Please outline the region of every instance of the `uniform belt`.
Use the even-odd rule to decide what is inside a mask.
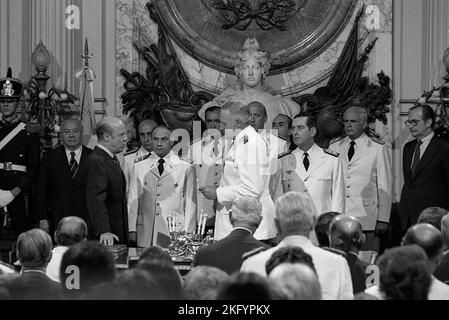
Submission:
[[[7,162],[3,163],[0,162],[0,170],[12,171],[16,171],[27,172],[27,167],[22,165],[16,165],[11,162]]]

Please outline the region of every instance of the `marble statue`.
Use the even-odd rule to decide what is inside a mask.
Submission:
[[[259,50],[259,44],[255,38],[248,38],[245,42],[236,60],[235,71],[238,79],[238,83],[236,88],[227,89],[211,101],[203,105],[198,114],[201,119],[205,120],[205,111],[212,106],[222,106],[229,101],[241,101],[244,103],[249,103],[255,101],[262,103],[265,107],[267,111],[267,120],[265,123],[265,129],[270,129],[274,118],[281,113],[292,117],[301,111],[300,106],[288,98],[284,98],[279,95],[273,96],[266,87],[264,81],[270,69],[270,61],[268,52]]]

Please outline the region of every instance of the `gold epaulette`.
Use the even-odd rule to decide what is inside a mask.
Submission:
[[[372,141],[382,145],[386,144],[385,143],[385,142],[379,138],[373,136],[371,137],[370,137]]]
[[[290,154],[292,154],[290,153],[294,150],[288,150],[282,153],[278,154],[278,159],[281,159],[286,156]]]
[[[140,149],[138,147],[137,149],[133,149],[129,151],[125,152],[124,156],[125,156],[135,153]]]
[[[323,151],[327,154],[331,155],[335,157],[338,157],[339,155],[339,153],[328,149],[323,149]]]
[[[151,156],[151,152],[149,152],[149,153],[145,155],[135,159],[134,162],[135,163],[137,163],[146,159],[150,157]]]
[[[338,142],[345,138],[343,135],[342,137],[338,137],[331,140],[329,144],[333,144]]]
[[[242,257],[242,261],[243,261],[257,254],[267,250],[268,248],[263,247],[259,247],[243,254]]]

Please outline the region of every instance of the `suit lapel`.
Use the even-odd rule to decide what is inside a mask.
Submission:
[[[419,175],[419,174],[428,163],[433,159],[439,148],[438,147],[439,143],[436,137],[437,136],[434,136],[427,147],[419,162],[414,175],[413,174],[413,178],[414,178]]]
[[[411,171],[411,165],[413,156],[413,152],[415,148],[416,144],[416,139],[412,141],[408,145],[407,143],[404,149],[404,178],[407,182],[412,176]]]
[[[60,147],[58,151],[58,163],[59,161],[61,168],[62,166],[62,171],[66,180],[71,182],[72,179],[71,176],[70,168],[66,153],[64,147]]]
[[[321,152],[314,158],[316,159],[312,159],[310,156],[310,164],[309,168],[305,174],[305,178],[307,179],[310,175],[322,166],[325,162],[325,158],[324,151],[322,154]]]

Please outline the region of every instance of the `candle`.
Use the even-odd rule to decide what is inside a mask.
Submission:
[[[207,214],[203,214],[205,215],[202,215],[202,220],[203,220],[201,232],[201,235],[204,235],[206,222],[207,218]]]
[[[202,209],[201,208],[201,213],[199,217],[199,220],[197,224],[198,224],[197,229],[197,234],[200,235],[201,235],[202,219],[204,210]]]

